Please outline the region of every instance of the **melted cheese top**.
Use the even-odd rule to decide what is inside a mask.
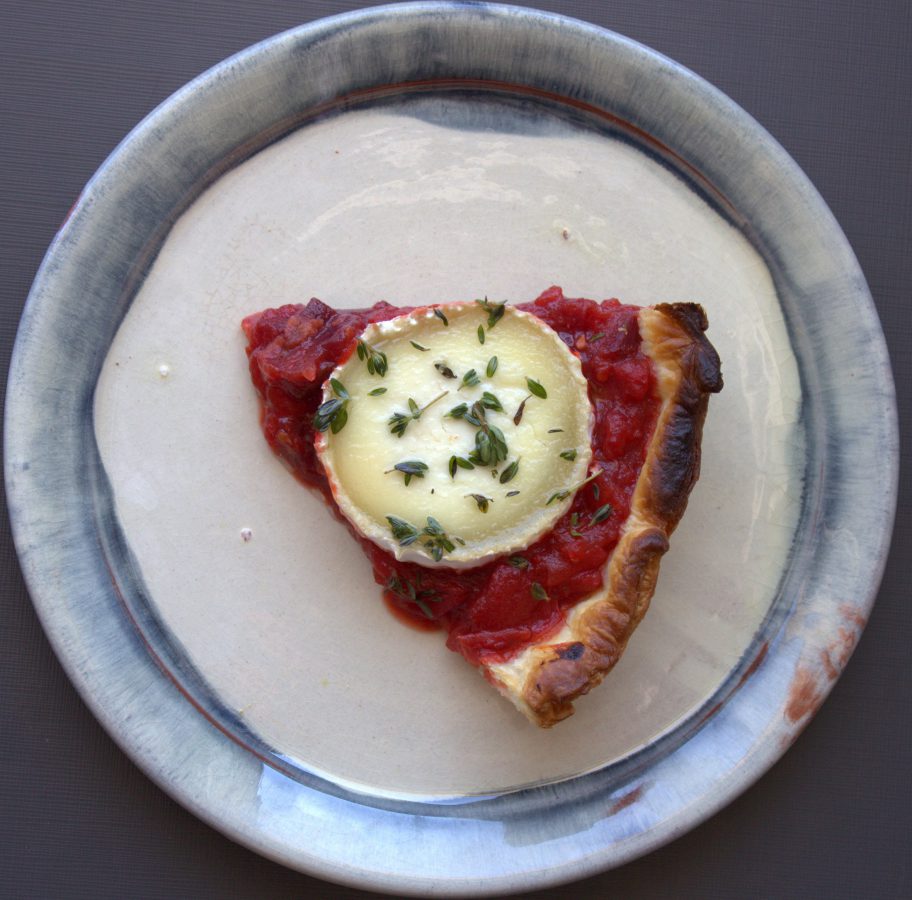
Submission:
[[[324,386],[324,401],[345,400],[342,426],[318,434],[316,446],[340,510],[361,534],[399,558],[430,566],[469,567],[526,547],[551,528],[571,504],[574,491],[586,478],[590,460],[591,408],[580,363],[554,331],[535,317],[507,305],[500,316],[496,306],[476,303],[421,309],[365,329],[352,355],[335,369]]]

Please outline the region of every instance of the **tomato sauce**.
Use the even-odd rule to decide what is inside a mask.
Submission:
[[[660,408],[652,363],[641,353],[637,308],[608,301],[565,298],[560,288],[551,287],[531,303],[518,305],[551,326],[580,359],[594,413],[592,472],[601,472],[577,492],[571,507],[551,531],[525,550],[471,569],[432,568],[402,561],[353,532],[372,562],[375,580],[383,587],[386,602],[417,625],[443,627],[448,633],[447,645],[475,664],[503,662],[531,643],[547,638],[561,626],[568,609],[602,585],[602,568],[617,543]],[[336,365],[348,358],[366,325],[407,313],[412,309],[379,303],[367,310],[336,310],[313,298],[307,305],[288,305],[249,316],[244,321],[252,379],[262,402],[262,430],[271,447],[302,482],[320,492],[341,520],[314,445],[313,415],[322,398],[322,384]]]

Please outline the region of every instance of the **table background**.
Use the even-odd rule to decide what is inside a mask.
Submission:
[[[912,897],[912,611],[909,600],[912,525],[909,457],[912,368],[912,5],[906,0],[691,0],[613,0],[609,3],[564,0],[530,5],[582,18],[643,42],[704,76],[757,118],[786,148],[822,192],[860,259],[885,329],[896,376],[905,453],[892,555],[872,617],[847,671],[797,743],[769,773],[721,813],[671,844],[619,869],[544,893],[554,898]],[[43,635],[24,587],[4,514],[0,526],[0,897],[184,898],[367,897],[371,895],[292,872],[231,842],[185,811],[148,780],[100,728],[69,683]],[[6,369],[23,303],[45,250],[85,182],[132,126],[189,79],[246,46],[297,24],[367,4],[330,0],[194,0],[82,0],[2,0],[0,15],[0,344]]]

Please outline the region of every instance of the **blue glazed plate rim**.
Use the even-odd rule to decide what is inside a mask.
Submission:
[[[402,893],[484,894],[532,889],[592,874],[645,853],[699,823],[743,791],[780,756],[823,701],[849,654],[833,652],[835,638],[848,629],[853,647],[872,605],[885,561],[896,503],[898,448],[895,400],[884,341],[869,292],[847,242],[818,194],[782,148],[742,110],[697,76],[639,44],[583,23],[536,11],[483,4],[423,3],[374,8],[306,25],[249,48],[199,77],[142,121],[94,176],[47,254],[24,311],[10,373],[6,415],[6,480],[17,550],[37,611],[65,670],[93,711],[126,752],[171,795],[227,835],[290,866],[339,882]],[[823,398],[807,415],[818,458],[827,463],[808,482],[802,528],[817,535],[823,522],[845,524],[851,504],[855,534],[867,551],[854,579],[856,602],[832,608],[836,546],[799,545],[779,592],[781,599],[753,646],[711,702],[679,730],[672,743],[613,767],[559,783],[502,796],[425,803],[361,795],[320,780],[305,784],[282,773],[281,760],[261,758],[206,719],[150,654],[108,571],[117,521],[98,501],[103,480],[91,423],[92,388],[111,338],[171,224],[208,183],[302,119],[338,104],[338,96],[416,81],[432,84],[465,77],[496,84],[497,60],[471,58],[465,35],[482,46],[496,33],[516,50],[573,55],[588,67],[589,80],[576,83],[553,67],[549,76],[530,68],[517,85],[603,108],[605,68],[661,82],[681,109],[691,108],[721,131],[743,166],[771,166],[793,195],[796,223],[814,235],[813,251],[827,255],[832,308],[851,319],[853,328],[837,349],[848,366],[864,359],[867,374],[849,401],[827,397],[838,377],[819,360],[821,318],[785,235],[764,233],[764,217],[754,209],[745,222],[770,266],[792,328],[806,395]],[[138,174],[137,162],[163,150],[189,114],[214,108],[230,92],[283,78],[341,46],[370,53],[391,35],[454,51],[420,72],[390,69],[372,83],[356,70],[314,86],[300,108],[251,127],[249,140],[226,136],[234,151],[151,190]],[[661,141],[743,211],[730,161],[701,160],[694,137],[650,118],[650,111],[618,102],[611,114]],[[140,200],[148,211],[145,234],[114,249],[121,260],[104,285],[92,283],[87,267],[98,259],[97,220],[107,212],[134,209]],[[63,386],[39,363],[44,348],[74,342],[67,292],[77,285],[107,301],[87,313],[83,332],[74,335],[85,367],[78,384]],[[211,774],[213,756],[228,782],[256,783],[289,805],[279,818],[263,815],[264,800],[234,807],[202,781]],[[415,852],[388,864],[360,857],[349,840],[368,826],[381,848],[406,838],[416,843]],[[848,473],[848,461],[864,451],[885,475],[859,512],[859,489]],[[316,809],[349,830],[348,839],[311,851]],[[72,424],[58,448],[43,447],[35,406]],[[500,870],[481,865],[476,843],[494,829],[499,833]],[[444,851],[455,857],[453,870],[435,875],[434,863]],[[679,797],[660,796],[651,787],[659,782],[678,786]],[[722,743],[734,758],[720,770],[715,763]],[[813,590],[797,584],[811,572],[820,576]],[[848,425],[864,411],[866,429]],[[516,834],[537,852],[516,846]]]

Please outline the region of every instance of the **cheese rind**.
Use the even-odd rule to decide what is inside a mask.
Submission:
[[[402,559],[430,566],[471,567],[526,547],[551,528],[570,505],[575,488],[586,478],[591,457],[590,439],[592,412],[580,363],[556,333],[536,317],[509,306],[491,328],[488,310],[475,303],[440,306],[443,317],[429,307],[366,328],[359,340],[386,358],[386,372],[382,376],[355,352],[334,370],[324,386],[324,402],[337,396],[331,381],[341,382],[348,397],[346,423],[337,433],[320,432],[315,443],[340,510],[362,535]],[[483,429],[466,418],[450,414],[464,404],[471,417],[473,404],[487,400],[483,421],[501,432],[507,448],[506,457],[486,466],[475,457],[477,434]],[[454,546],[435,560],[422,532],[430,517],[439,523]],[[421,536],[404,547],[393,533],[388,516],[410,523]],[[409,477],[395,466],[416,462],[428,467]],[[391,417],[397,413],[406,418],[401,436],[394,433]],[[452,457],[476,461],[475,468],[453,467]],[[547,397],[537,396],[529,379],[544,387]],[[491,395],[503,409],[491,408]],[[467,374],[474,370],[478,384]],[[508,470],[518,462],[511,478]]]

